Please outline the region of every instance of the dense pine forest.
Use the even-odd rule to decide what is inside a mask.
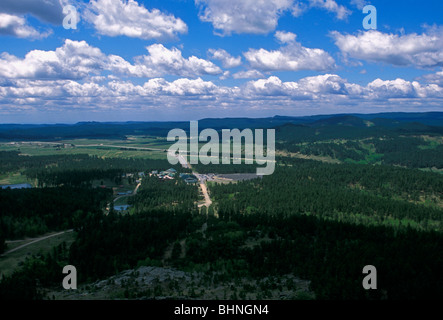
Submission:
[[[82,221],[85,214],[89,211],[104,208],[111,199],[112,192],[110,190],[86,188],[62,187],[56,188],[47,188],[16,190],[5,189],[0,191],[0,201],[2,208],[2,213],[0,216],[0,229],[3,235],[8,239],[20,239],[24,237],[34,237],[52,231],[56,231],[65,230],[73,228]]]
[[[421,230],[443,231],[443,209],[441,205],[443,198],[443,180],[440,175],[432,173],[387,166],[358,165],[354,164],[328,164],[307,160],[284,158],[278,160],[280,164],[274,174],[252,181],[245,181],[227,185],[211,185],[211,192],[219,207],[224,212],[233,211],[246,214],[256,213],[285,216],[295,214],[307,214],[327,219],[350,222],[358,224],[389,225],[400,227],[409,227]]]

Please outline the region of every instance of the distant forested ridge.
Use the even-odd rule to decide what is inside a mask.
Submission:
[[[29,125],[11,124],[0,124],[0,141],[15,141],[19,140],[28,141],[40,140],[45,141],[55,141],[79,138],[104,139],[125,139],[129,135],[146,135],[166,137],[170,130],[176,128],[189,130],[189,122],[182,121],[174,122],[82,122],[70,125],[66,124]],[[443,126],[443,112],[428,112],[426,113],[396,113],[362,114],[324,115],[295,117],[281,116],[254,119],[248,118],[235,118],[203,119],[199,120],[199,129],[213,128],[217,130],[237,128],[241,129],[248,128],[271,128],[281,126],[289,123],[318,127],[324,125],[330,125],[341,124],[362,127],[366,126],[365,121],[369,121],[378,127],[391,128],[401,127],[410,123],[419,123],[425,126]]]
[[[367,126],[357,125],[352,120],[348,125],[338,122],[327,121],[321,125],[299,125],[287,124],[276,128],[276,149],[282,151],[310,156],[326,157],[349,163],[370,163],[402,166],[410,168],[430,168],[443,169],[443,164],[443,127],[431,126],[411,123],[401,124],[395,127],[385,126],[378,126],[371,122]]]

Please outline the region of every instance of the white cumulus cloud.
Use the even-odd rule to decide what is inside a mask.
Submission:
[[[262,73],[257,70],[255,70],[251,69],[251,70],[240,71],[234,74],[233,73],[233,78],[236,79],[250,79],[259,78],[263,78],[264,76]]]
[[[377,79],[369,83],[367,87],[369,91],[369,97],[381,99],[382,98],[388,99],[399,98],[432,98],[443,97],[443,88],[435,84],[423,85],[416,81],[411,82],[400,78],[393,80],[385,80]]]
[[[276,39],[281,43],[283,44],[287,43],[291,43],[295,42],[296,38],[296,34],[292,33],[293,32],[277,31],[275,34]]]
[[[168,39],[175,38],[180,34],[185,34],[188,30],[187,26],[184,21],[174,16],[163,13],[157,9],[148,10],[142,5],[133,0],[91,0],[85,13],[84,14],[87,21],[93,24],[99,34],[113,37],[116,36],[124,36],[143,39]]]
[[[355,6],[360,10],[362,10],[365,6],[369,4],[370,3],[366,0],[351,0],[351,2],[350,3]]]
[[[316,76],[303,78],[298,81],[294,81],[284,82],[276,76],[272,76],[266,79],[261,79],[248,82],[245,90],[251,94],[270,96],[289,96],[298,99],[316,99],[334,96],[342,96],[344,97],[363,93],[363,90],[360,86],[349,83],[338,75],[330,74]]]
[[[290,42],[285,46],[281,47],[280,49],[271,51],[264,49],[251,49],[243,54],[253,68],[265,71],[289,71],[310,70],[323,71],[335,68],[335,60],[324,50],[316,48],[313,49],[304,47],[299,43],[295,41],[295,34],[278,32],[276,35],[277,39],[281,42]]]
[[[62,46],[53,51],[33,50],[27,53],[23,59],[5,52],[0,55],[0,77],[15,79],[23,78],[32,79],[82,79],[102,75],[106,70],[114,76],[121,76],[155,78],[160,76],[171,75],[194,77],[202,75],[217,75],[222,73],[221,69],[211,62],[194,56],[183,58],[181,51],[176,48],[168,49],[159,43],[147,47],[149,54],[134,58],[136,63],[131,63],[116,55],[106,55],[98,48],[91,46],[85,41],[75,41],[67,39]]]
[[[428,74],[422,77],[427,81],[427,82],[432,83],[439,85],[443,87],[443,67],[441,70],[433,74]]]
[[[221,61],[224,68],[234,68],[239,66],[243,63],[241,57],[234,57],[227,52],[226,50],[222,49],[209,49],[208,52],[213,60],[217,60]]]
[[[243,89],[245,95],[251,97],[265,96],[270,97],[286,97],[297,100],[336,101],[345,101],[351,99],[359,101],[363,104],[369,101],[382,101],[385,105],[389,105],[390,101],[408,99],[412,101],[419,99],[423,103],[429,99],[443,99],[443,87],[433,84],[425,85],[415,81],[408,81],[400,78],[393,80],[385,80],[377,79],[369,83],[365,86],[349,82],[337,75],[333,74],[325,74],[316,76],[303,78],[297,81],[292,81],[284,82],[277,77],[273,76],[266,79],[262,79],[248,82]]]
[[[294,81],[283,81],[276,76],[250,81],[238,87],[219,86],[210,81],[200,79],[180,78],[174,81],[169,81],[163,78],[154,78],[140,84],[118,78],[96,82],[89,79],[75,80],[60,80],[6,79],[0,80],[0,114],[5,115],[24,110],[43,111],[48,110],[61,112],[79,108],[96,112],[113,110],[120,114],[122,109],[131,109],[141,111],[149,109],[177,114],[192,112],[197,116],[203,112],[223,110],[231,114],[235,112],[245,114],[250,111],[267,110],[269,116],[277,110],[289,113],[299,108],[312,111],[320,106],[334,112],[335,108],[346,108],[351,113],[355,107],[359,111],[389,110],[409,104],[417,111],[430,105],[439,106],[443,100],[443,88],[435,83],[427,84],[402,79],[388,80],[377,79],[365,85],[353,83],[335,74],[323,74],[317,76],[307,77]]]
[[[351,11],[342,5],[336,4],[338,3],[334,0],[309,0],[311,7],[314,7],[324,9],[335,14],[337,18],[337,19],[342,20],[346,19],[351,13]]]
[[[33,50],[27,53],[23,59],[17,57],[6,53],[0,54],[0,76],[7,78],[53,79],[77,79],[85,77],[91,74],[96,74],[106,67],[106,56],[97,48],[91,47],[84,41],[74,41],[67,39],[62,47],[58,48],[54,51]]]
[[[223,35],[231,35],[232,33],[243,34],[266,34],[275,30],[281,15],[292,6],[293,0],[239,0],[235,1],[227,0],[195,0],[196,5],[200,8],[200,12],[199,17],[202,21],[211,23],[218,34]]]
[[[138,58],[137,65],[151,70],[152,74],[147,74],[144,76],[160,76],[165,74],[192,77],[199,75],[217,75],[222,73],[222,70],[212,62],[193,56],[188,58],[184,58],[181,51],[176,48],[169,49],[160,44],[154,44],[147,47],[149,54]]]
[[[443,28],[430,30],[428,33],[418,34],[417,33],[400,35],[396,34],[389,34],[374,30],[362,32],[356,35],[342,34],[336,31],[332,32],[331,35],[335,41],[335,43],[344,55],[351,58],[375,62],[382,62],[393,65],[399,66],[434,67],[443,66]]]
[[[63,6],[70,2],[67,0],[1,0],[0,5],[0,12],[9,14],[23,16],[21,15],[29,14],[37,18],[42,21],[51,23],[57,25],[61,25],[64,18],[63,12]]]
[[[18,16],[8,14],[4,13],[0,13],[0,35],[7,35],[14,36],[20,38],[32,38],[34,39],[47,37],[51,33],[49,32],[41,33],[32,27],[27,24],[25,18]]]

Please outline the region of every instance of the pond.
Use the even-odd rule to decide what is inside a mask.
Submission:
[[[11,189],[26,189],[31,188],[33,187],[29,184],[14,184],[10,185],[1,185],[1,188],[4,189],[10,188]]]
[[[119,206],[114,206],[114,210],[117,211],[124,211],[128,210],[129,207],[131,207],[131,205],[117,205]]]

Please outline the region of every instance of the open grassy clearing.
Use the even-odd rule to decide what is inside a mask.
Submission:
[[[435,168],[419,168],[419,170],[427,172],[432,172],[436,173],[443,174],[443,169],[438,169],[434,167]]]
[[[20,184],[23,184],[28,183],[34,186],[36,186],[35,185],[34,181],[29,179],[24,175],[21,174],[21,172],[9,172],[9,173],[1,175],[0,176],[0,185]]]
[[[46,254],[51,252],[52,248],[59,245],[65,241],[68,247],[74,242],[75,238],[75,232],[66,232],[66,233],[49,238],[35,243],[13,252],[0,256],[0,275],[11,275],[14,271],[17,268],[24,262],[26,258],[35,255],[42,254]],[[37,240],[34,238],[32,239],[25,239],[22,241],[16,241],[12,243],[9,243],[6,252],[10,250],[18,247],[25,244]]]
[[[130,198],[129,194],[128,196],[122,196],[117,198],[115,202],[114,200],[114,206],[121,206],[128,205],[128,199]]]
[[[275,151],[276,156],[291,157],[302,159],[307,159],[319,161],[327,163],[333,163],[337,164],[341,163],[341,161],[337,159],[335,159],[331,157],[323,156],[307,155],[300,153],[293,153],[285,151],[277,150]]]
[[[135,146],[127,145],[127,142],[123,141],[118,141],[121,143],[117,146],[113,146],[114,141],[108,140],[90,140],[80,139],[82,140],[63,141],[59,144],[47,143],[14,143],[16,144],[4,143],[0,144],[0,151],[20,151],[23,155],[36,156],[65,155],[87,154],[91,156],[95,156],[103,158],[130,158],[153,159],[166,159],[167,155],[165,151],[170,146],[151,146],[145,145]],[[145,150],[125,149],[126,147],[131,148],[140,147],[147,148],[151,147],[160,150]],[[71,146],[71,142],[75,142],[76,147]],[[61,147],[59,146],[66,145],[66,147]]]

